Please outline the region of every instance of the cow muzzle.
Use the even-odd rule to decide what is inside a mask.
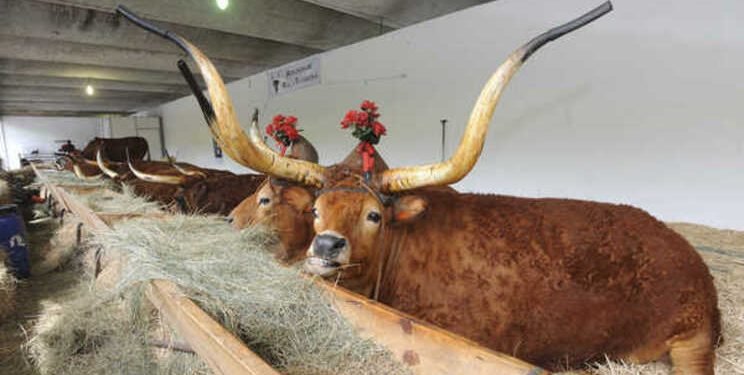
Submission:
[[[304,266],[305,271],[309,273],[321,276],[329,276],[334,274],[343,266],[349,263],[350,259],[351,250],[347,240],[343,236],[336,232],[332,231],[324,231],[315,237],[307,252],[308,257],[305,261]]]

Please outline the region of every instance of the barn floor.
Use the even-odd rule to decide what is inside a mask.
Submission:
[[[17,306],[16,314],[0,324],[0,374],[28,375],[39,374],[29,362],[23,350],[21,345],[27,340],[27,334],[41,310],[44,303],[48,301],[60,301],[65,299],[67,291],[74,287],[79,277],[79,273],[71,269],[64,269],[37,276],[33,276],[29,279],[19,283],[16,296]],[[38,225],[27,225],[32,265],[38,257],[39,251],[50,239],[53,233],[48,225],[42,224]]]

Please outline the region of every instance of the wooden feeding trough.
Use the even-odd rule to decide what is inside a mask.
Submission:
[[[484,374],[529,375],[548,374],[545,370],[507,355],[490,350],[460,336],[439,328],[339,287],[322,281],[318,284],[327,290],[334,300],[336,308],[355,328],[361,336],[371,338],[385,346],[415,374]],[[192,301],[174,283],[163,280],[151,281],[146,295],[163,316],[165,321],[216,374],[235,375],[258,375],[279,374],[271,366],[245,346],[243,342],[219,324]],[[78,201],[67,191],[68,187],[55,186],[44,177],[43,171],[34,168],[39,178],[46,186],[54,200],[70,214],[77,216],[88,229],[98,231],[110,230],[111,222],[132,218],[138,215],[108,215],[95,213]],[[103,271],[98,276],[97,282],[106,285],[117,270],[115,260],[103,260]]]

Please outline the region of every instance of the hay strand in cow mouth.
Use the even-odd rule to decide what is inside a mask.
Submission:
[[[461,140],[455,153],[447,161],[419,166],[395,168],[384,171],[376,177],[375,185],[384,193],[391,193],[429,186],[439,186],[448,185],[458,182],[471,171],[481,154],[490,123],[494,112],[507,85],[529,56],[547,43],[578,29],[603,16],[612,10],[612,4],[608,1],[600,6],[585,14],[567,23],[549,30],[541,34],[513,52],[508,57],[493,74],[484,86],[474,106]]]

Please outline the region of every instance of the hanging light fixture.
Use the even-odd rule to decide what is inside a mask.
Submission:
[[[216,0],[217,5],[220,10],[226,10],[229,5],[229,0]]]
[[[92,96],[95,94],[95,89],[91,84],[87,84],[85,88],[85,92],[87,94],[85,95]]]

